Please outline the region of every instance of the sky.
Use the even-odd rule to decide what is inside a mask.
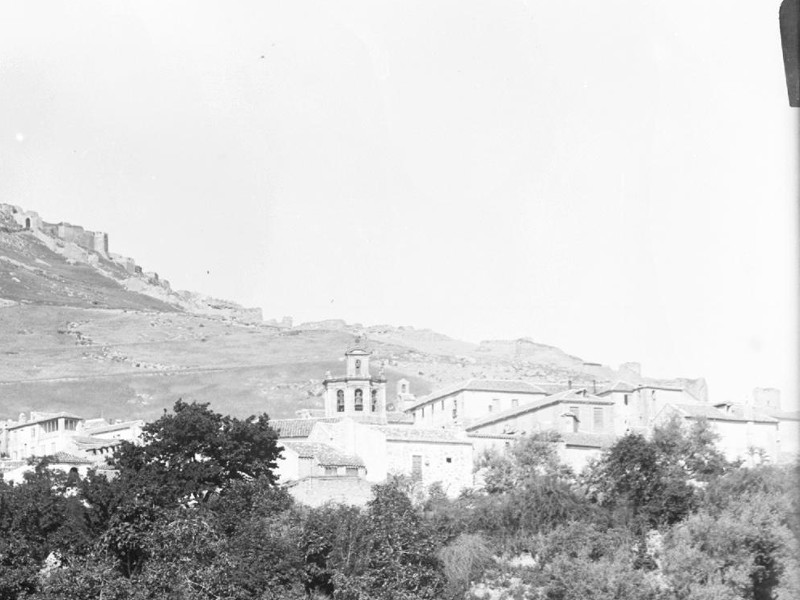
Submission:
[[[183,288],[262,308],[266,318],[293,315],[295,322],[339,318],[368,325],[386,323],[431,329],[465,340],[531,338],[596,363],[641,362],[644,376],[707,378],[712,400],[742,400],[756,386],[780,387],[788,404],[797,398],[798,111],[788,106],[777,18],[779,1],[682,0],[365,2],[175,1],[43,1],[32,3],[0,0],[0,201],[37,211],[48,222],[66,221],[109,233],[111,248]]]

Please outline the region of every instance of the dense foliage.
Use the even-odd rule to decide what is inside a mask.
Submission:
[[[311,598],[399,600],[481,597],[560,600],[609,599],[725,599],[782,600],[799,596],[797,470],[785,467],[750,467],[728,463],[716,449],[714,436],[704,423],[687,430],[674,421],[659,428],[648,438],[632,434],[623,437],[578,475],[559,461],[557,434],[542,432],[519,441],[504,454],[488,453],[477,464],[485,488],[448,499],[439,485],[423,490],[407,479],[395,478],[374,487],[373,499],[363,508],[342,505],[300,506],[275,483],[274,468],[280,449],[265,416],[243,420],[224,417],[201,405],[178,402],[173,411],[146,427],[142,445],[122,444],[112,461],[118,475],[111,479],[93,471],[86,478],[52,471],[44,459],[17,486],[0,481],[0,600],[291,599]]]

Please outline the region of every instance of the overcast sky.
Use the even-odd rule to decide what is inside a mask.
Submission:
[[[110,233],[110,251],[134,257],[145,270],[155,270],[177,289],[189,289],[263,308],[265,318],[292,315],[296,321],[330,319],[427,327],[466,340],[528,336],[596,362],[641,361],[645,375],[707,377],[713,400],[740,399],[756,385],[776,386],[795,398],[797,254],[797,110],[788,107],[777,19],[779,1],[712,0],[360,2],[170,1],[0,2],[0,200],[35,210],[47,221],[63,220]]]

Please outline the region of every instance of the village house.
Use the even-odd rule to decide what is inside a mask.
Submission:
[[[530,434],[548,431],[558,432],[561,439],[557,449],[561,460],[579,472],[587,462],[612,444],[616,436],[613,401],[591,394],[584,388],[575,388],[549,395],[533,402],[488,415],[467,426],[466,430],[473,442],[476,456],[488,449],[505,449],[514,439]]]
[[[139,437],[143,424],[142,420],[110,423],[104,419],[87,420],[75,414],[65,412],[49,413],[32,411],[28,416],[22,413],[17,421],[7,420],[0,425],[0,466],[6,473],[6,479],[13,479],[17,470],[19,477],[26,468],[28,460],[37,457],[50,457],[52,466],[66,470],[76,466],[82,474],[92,466],[104,465],[107,458],[122,440],[134,441]]]
[[[776,462],[780,454],[779,420],[749,407],[725,403],[714,405],[667,404],[655,418],[655,424],[661,424],[676,416],[687,423],[691,423],[703,420],[709,423],[711,430],[719,436],[718,446],[728,460],[741,460],[749,464],[757,457],[757,461]]]
[[[645,434],[651,429],[659,412],[668,404],[697,405],[706,405],[705,400],[697,397],[684,388],[674,386],[647,384],[632,384],[626,381],[618,381],[597,392],[597,396],[611,400],[614,406],[615,433],[622,435],[630,431]]]
[[[471,423],[488,415],[531,403],[547,395],[547,391],[540,387],[527,382],[515,380],[472,379],[437,390],[405,409],[407,413],[413,415],[415,424],[427,426],[467,426]]]

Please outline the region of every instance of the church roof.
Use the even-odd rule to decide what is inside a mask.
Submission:
[[[370,350],[367,347],[366,340],[360,335],[355,337],[354,344],[348,347],[345,353],[347,355],[356,354],[367,355],[371,354]]]
[[[365,467],[364,462],[360,457],[346,454],[327,444],[322,443],[293,441],[291,442],[286,442],[285,446],[296,452],[300,458],[308,458],[317,460],[321,466]]]
[[[269,420],[270,427],[276,431],[279,439],[294,438],[307,438],[310,434],[315,424],[319,422],[334,422],[339,419],[335,418],[309,418],[281,419]]]

